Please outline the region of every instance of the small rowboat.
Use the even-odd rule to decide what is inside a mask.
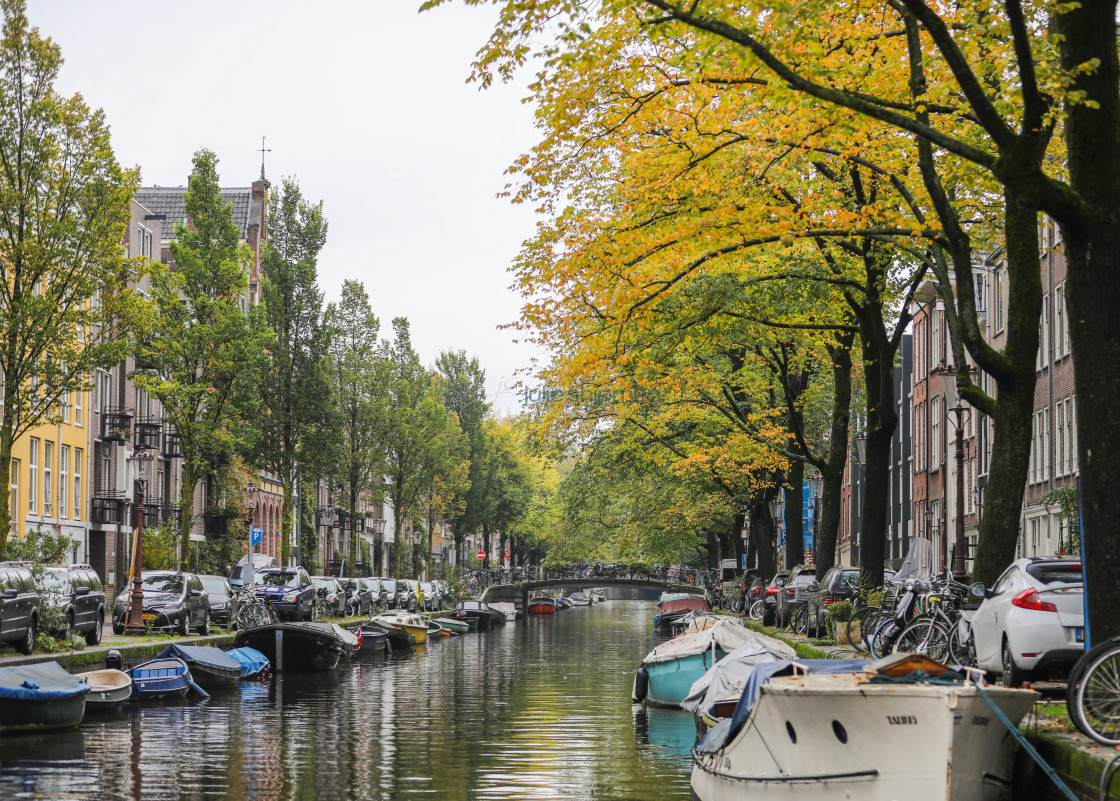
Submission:
[[[132,681],[131,701],[161,700],[182,698],[193,691],[204,697],[209,697],[207,693],[193,681],[189,668],[183,660],[175,657],[166,657],[151,660],[126,671]]]
[[[350,629],[351,632],[360,636],[361,644],[355,655],[360,656],[368,656],[373,654],[392,653],[392,647],[390,643],[388,630],[370,623],[366,623]]]
[[[78,678],[83,678],[90,684],[90,692],[86,699],[85,714],[106,712],[118,710],[130,698],[132,691],[132,679],[123,671],[112,669],[103,669],[77,674]]]
[[[211,646],[192,646],[172,644],[159,653],[156,658],[174,657],[183,660],[190,670],[191,678],[200,686],[209,691],[224,687],[231,687],[239,684],[242,674],[242,664],[221,649]]]
[[[449,618],[436,618],[434,621],[442,627],[451,631],[457,634],[466,634],[470,629],[470,625],[464,620],[456,620]]]
[[[399,611],[376,616],[371,619],[374,624],[387,628],[395,628],[411,634],[414,638],[414,644],[421,644],[427,641],[429,632],[426,618],[399,609]]]

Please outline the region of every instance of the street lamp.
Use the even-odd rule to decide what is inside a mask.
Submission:
[[[258,490],[251,481],[243,491],[244,505],[247,511],[247,536],[248,540],[246,577],[244,581],[252,593],[254,580],[253,573],[254,568],[253,559],[253,551],[252,532],[255,509],[257,505]]]
[[[129,599],[129,613],[125,631],[126,635],[142,635],[146,633],[143,617],[142,567],[143,561],[142,543],[144,508],[144,497],[147,480],[141,477],[134,480],[134,505],[137,515],[137,524],[135,536],[133,555],[133,585],[131,595]]]
[[[852,526],[850,532],[852,564],[860,564],[859,548],[862,528],[864,492],[863,481],[865,473],[867,437],[865,433],[862,433],[854,439],[856,451],[856,461],[860,469],[859,480],[857,484],[859,492],[855,508],[858,509],[859,530]]]
[[[783,502],[779,491],[779,495],[769,502],[769,507],[774,523],[774,552],[776,556],[776,565],[779,570],[781,568],[782,556],[779,546],[780,538],[780,522],[783,512]]]
[[[819,505],[822,497],[823,487],[823,478],[820,473],[814,472],[807,480],[810,498],[810,507],[812,510],[812,519],[811,523],[812,527],[814,558],[817,549],[818,541],[818,531]]]
[[[373,521],[373,532],[375,536],[375,543],[374,547],[375,553],[375,562],[377,566],[378,575],[382,572],[381,568],[382,556],[382,539],[386,523],[386,519],[378,518]]]
[[[959,581],[963,581],[966,575],[965,556],[966,547],[964,529],[964,474],[963,469],[964,451],[962,433],[964,423],[969,413],[968,408],[960,404],[957,394],[958,382],[957,370],[951,363],[936,371],[942,377],[947,414],[952,413],[955,436],[956,486],[956,540],[954,549],[953,568],[954,577]],[[948,407],[951,398],[953,405]]]

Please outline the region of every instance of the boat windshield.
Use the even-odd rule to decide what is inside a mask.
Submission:
[[[173,594],[181,593],[183,588],[182,577],[176,574],[161,574],[163,575],[143,576],[142,588],[147,591],[168,593]]]
[[[895,584],[902,585],[909,579],[914,579],[921,582],[928,582],[932,577],[935,554],[931,540],[920,538],[913,538],[910,543],[910,547],[901,567],[895,575],[888,580]]]
[[[259,572],[254,575],[254,584],[259,584],[271,586],[299,586],[299,578],[297,572],[268,571],[270,572]]]

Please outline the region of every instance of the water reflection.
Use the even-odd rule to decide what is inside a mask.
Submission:
[[[650,604],[611,602],[437,642],[422,650],[365,658],[323,674],[278,674],[270,684],[246,683],[201,702],[138,707],[61,734],[0,738],[0,799],[130,799],[134,801],[181,799],[277,801],[443,799],[591,799],[688,799],[688,752],[695,736],[690,715],[662,710],[632,712],[629,697],[633,670],[651,646]]]

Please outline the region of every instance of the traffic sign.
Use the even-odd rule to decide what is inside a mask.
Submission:
[[[262,542],[263,532],[263,528],[258,526],[253,526],[250,530],[250,534],[251,538],[250,543],[252,545],[257,545]]]
[[[476,555],[479,560],[484,560],[486,556],[486,552],[482,550],[479,550]]]
[[[508,546],[505,550],[504,555],[505,561],[510,561],[510,549]]]

